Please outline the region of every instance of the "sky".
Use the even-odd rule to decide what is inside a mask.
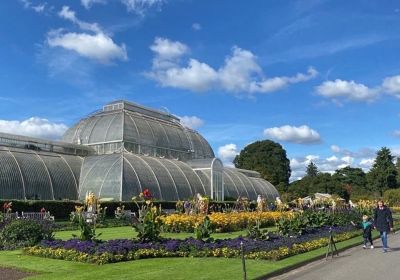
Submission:
[[[218,0],[76,0],[72,1],[6,0],[0,3],[0,131],[42,138],[59,139],[68,127],[112,100],[124,99],[180,116],[183,124],[199,131],[210,143],[216,154],[227,165],[231,165],[234,157],[247,145],[258,140],[270,139],[279,143],[284,147],[291,162],[292,180],[300,179],[310,161],[316,163],[320,171],[329,172],[349,165],[369,170],[378,150],[384,146],[389,147],[395,157],[400,155],[400,1],[378,1],[306,0],[290,1],[270,0],[238,1]]]

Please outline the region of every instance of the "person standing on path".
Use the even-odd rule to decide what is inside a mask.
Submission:
[[[380,232],[381,241],[382,239],[383,251],[386,253],[388,249],[388,238],[387,236],[390,231],[393,231],[393,220],[391,210],[385,205],[384,204],[383,200],[379,200],[378,203],[377,207],[374,211],[374,224],[375,228]]]

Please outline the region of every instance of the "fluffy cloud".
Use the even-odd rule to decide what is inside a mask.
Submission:
[[[239,152],[236,145],[231,143],[232,144],[227,144],[218,148],[218,156],[221,160],[225,166],[233,166],[233,161],[237,154],[238,156]]]
[[[378,98],[384,94],[388,94],[400,98],[400,75],[395,76],[386,77],[380,85],[373,88],[371,88],[361,83],[357,83],[353,80],[349,81],[338,79],[331,81],[325,81],[320,85],[315,88],[317,93],[322,96],[328,98],[335,100],[342,98],[346,100],[369,102],[374,100]]]
[[[28,119],[23,121],[18,121],[0,120],[0,131],[6,133],[35,137],[42,138],[53,139],[57,139],[61,137],[68,127],[61,123],[53,123],[46,119],[41,118],[37,117],[32,117]]]
[[[385,78],[382,84],[383,90],[390,94],[396,96],[394,97],[400,98],[400,75],[396,75],[398,76],[394,76]]]
[[[126,7],[128,11],[129,12],[133,12],[135,13],[143,16],[146,11],[151,8],[160,8],[165,1],[166,0],[121,0],[121,1]]]
[[[204,121],[201,119],[195,116],[182,116],[184,117],[180,117],[180,123],[184,126],[192,129],[196,129],[204,125]]]
[[[264,136],[280,141],[282,141],[300,144],[307,144],[320,142],[321,138],[318,132],[312,129],[306,125],[299,126],[299,127],[287,125],[284,126],[268,128],[264,130]]]
[[[152,71],[146,74],[163,86],[168,87],[180,88],[198,92],[216,89],[220,89],[228,92],[239,93],[245,92],[249,94],[258,93],[265,93],[279,90],[293,84],[307,81],[316,77],[317,72],[314,68],[310,67],[306,73],[299,73],[292,77],[283,76],[279,77],[265,78],[261,67],[258,65],[256,56],[252,52],[240,48],[236,46],[232,48],[232,54],[226,57],[223,65],[219,68],[215,69],[207,64],[189,57],[186,67],[181,65],[182,57],[189,52],[189,48],[181,42],[171,40],[163,38],[156,38],[154,42],[149,48],[155,53],[153,60]]]
[[[127,60],[128,58],[125,46],[124,44],[118,45],[113,41],[111,37],[103,32],[97,23],[90,23],[79,20],[76,16],[75,12],[71,10],[68,6],[63,6],[59,14],[60,17],[70,21],[79,26],[80,29],[91,32],[92,33],[85,33],[65,32],[62,30],[53,30],[48,33],[47,42],[50,47],[60,47],[75,52],[81,56],[96,60],[102,63],[109,63],[115,59],[122,60]]]
[[[81,4],[87,9],[90,9],[93,4],[104,4],[107,2],[104,0],[81,0]]]
[[[349,100],[360,101],[371,101],[377,98],[379,93],[379,89],[371,89],[363,84],[356,83],[353,81],[348,81],[337,79],[334,81],[326,81],[321,85],[316,87],[317,93],[322,96],[329,98],[344,98]]]
[[[76,33],[72,32],[68,33],[64,33],[57,31],[53,31],[55,32],[50,32],[47,41],[50,47],[61,47],[65,49],[74,51],[80,55],[88,58],[96,60],[102,63],[108,63],[112,60],[117,59],[123,60],[127,60],[127,55],[124,43],[120,46],[116,45],[111,38],[106,35],[102,33],[94,34],[94,35],[83,33]]]

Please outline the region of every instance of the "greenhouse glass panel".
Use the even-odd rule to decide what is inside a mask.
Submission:
[[[19,168],[11,152],[3,150],[0,150],[0,198],[5,199],[25,199],[24,186],[23,179],[20,173]]]

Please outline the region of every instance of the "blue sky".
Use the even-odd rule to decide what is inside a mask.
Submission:
[[[322,171],[330,172],[347,165],[358,166],[368,170],[373,160],[375,151],[383,146],[390,147],[395,155],[400,155],[400,3],[396,1],[275,1],[103,0],[52,1],[32,0],[5,0],[0,5],[0,131],[56,139],[70,126],[84,116],[115,99],[125,99],[155,108],[166,110],[181,117],[184,123],[200,131],[209,141],[218,155],[227,163],[246,145],[256,140],[273,139],[284,146],[291,161],[293,179],[301,177],[307,164],[313,159]]]

